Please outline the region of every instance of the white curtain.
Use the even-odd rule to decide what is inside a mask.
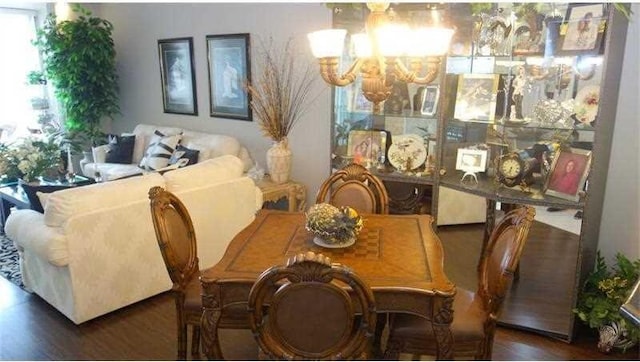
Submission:
[[[36,11],[7,9],[0,8],[0,43],[1,47],[0,56],[0,126],[3,130],[0,141],[8,141],[29,134],[28,128],[38,128],[37,115],[41,112],[32,110],[30,99],[36,97],[46,97],[45,87],[27,85],[27,74],[32,71],[41,69],[38,51],[31,43],[35,36],[36,31],[35,22]]]

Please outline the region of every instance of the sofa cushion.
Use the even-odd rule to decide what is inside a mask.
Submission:
[[[198,159],[200,151],[195,149],[191,149],[183,146],[180,143],[176,148],[175,152],[171,157],[169,161],[169,165],[172,165],[179,161],[180,159],[185,158],[189,160],[186,165],[192,165],[198,163]]]
[[[242,176],[243,172],[243,164],[241,160],[235,156],[227,155],[207,160],[206,160],[195,165],[167,172],[163,175],[165,179],[167,190],[171,192],[200,187]]]
[[[135,135],[126,135],[121,136],[115,135],[110,135],[108,144],[109,148],[106,154],[105,162],[109,163],[130,164],[132,163],[132,159],[135,142]]]
[[[62,227],[72,216],[93,212],[100,209],[119,207],[124,204],[142,200],[148,200],[148,192],[151,187],[156,186],[164,186],[165,184],[163,177],[156,173],[141,176],[112,181],[112,182],[96,184],[59,191],[51,194],[45,208],[45,216],[44,221],[47,226],[54,227]]]
[[[136,135],[136,140],[133,154],[133,158],[132,163],[139,164],[143,157],[144,153],[148,146],[156,130],[167,136],[172,135],[180,134],[183,130],[181,128],[171,127],[165,127],[157,125],[143,124],[138,124],[134,129],[132,133]]]
[[[218,134],[213,134],[191,131],[184,131],[181,144],[188,148],[200,150],[199,162],[207,159],[214,158],[224,155],[231,155],[238,156],[241,148],[240,142],[235,138],[230,136]]]
[[[182,134],[166,136],[159,131],[155,131],[154,136],[150,142],[145,154],[139,165],[140,168],[151,170],[157,170],[168,166],[170,159],[182,137]]]
[[[110,181],[118,179],[142,174],[144,170],[139,168],[137,164],[126,164],[104,163],[89,163],[84,166],[84,174],[90,177],[96,177],[96,171],[99,171],[102,181]]]

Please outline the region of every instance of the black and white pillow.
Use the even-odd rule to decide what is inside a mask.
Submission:
[[[151,140],[139,165],[139,167],[147,170],[157,170],[168,166],[170,159],[182,137],[182,134],[167,136],[156,130]]]
[[[120,136],[116,135],[109,135],[109,149],[107,150],[105,162],[109,163],[130,164],[132,163],[132,159],[135,142],[135,135],[124,135]]]
[[[200,151],[195,149],[191,149],[178,144],[176,148],[176,152],[172,156],[169,161],[169,165],[175,164],[177,162],[182,158],[186,158],[190,161],[185,165],[192,165],[197,163]]]

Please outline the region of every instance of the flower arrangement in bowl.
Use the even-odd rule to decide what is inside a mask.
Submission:
[[[9,179],[21,179],[26,182],[34,182],[38,177],[45,176],[57,176],[58,169],[62,161],[60,148],[56,143],[50,140],[42,140],[31,138],[24,138],[10,144],[0,144],[0,175]]]
[[[363,219],[352,207],[344,206],[339,208],[326,203],[320,203],[310,207],[306,214],[306,229],[315,235],[314,243],[324,247],[333,248],[346,247],[354,244],[358,234],[361,230],[363,226]]]
[[[597,348],[601,351],[607,353],[613,348],[624,350],[636,344],[640,338],[640,328],[633,325],[625,320],[619,310],[631,291],[634,283],[640,275],[640,260],[631,261],[620,253],[616,254],[616,264],[612,269],[608,268],[604,258],[598,253],[594,269],[588,276],[579,297],[577,307],[572,311],[591,328],[598,329],[600,336]]]

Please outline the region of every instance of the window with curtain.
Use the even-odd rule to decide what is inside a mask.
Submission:
[[[27,74],[32,71],[41,71],[41,65],[37,48],[31,44],[36,35],[36,11],[0,8],[0,44],[2,44],[2,50],[0,58],[0,128],[2,132],[0,140],[5,142],[37,132],[39,128],[38,117],[49,111],[42,108],[48,105],[46,87],[41,85],[27,85]]]

